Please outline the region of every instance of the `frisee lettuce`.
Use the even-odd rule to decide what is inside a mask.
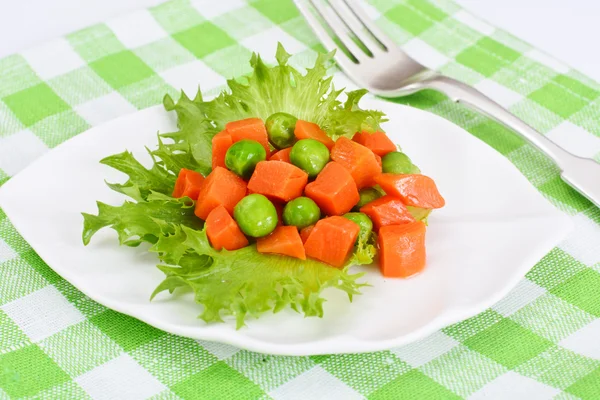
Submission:
[[[381,129],[379,125],[387,120],[382,112],[378,111],[360,109],[358,102],[368,92],[364,89],[346,93],[347,97],[345,103],[339,99],[344,92],[333,87],[331,76],[327,76],[327,71],[333,59],[333,53],[319,54],[314,66],[308,69],[304,75],[288,64],[290,56],[279,43],[276,54],[277,65],[270,67],[265,64],[259,55],[253,54],[250,62],[253,71],[244,83],[232,79],[227,82],[230,91],[225,91],[212,100],[205,101],[200,90],[192,101],[183,93],[177,103],[167,94],[163,102],[166,109],[176,111],[180,130],[179,137],[185,136],[195,149],[194,157],[200,156],[200,149],[210,152],[210,146],[206,147],[199,143],[200,138],[193,135],[193,127],[200,122],[211,125],[200,128],[213,135],[224,129],[226,123],[252,117],[257,117],[265,120],[275,112],[286,112],[300,119],[316,123],[330,135],[334,140],[341,136],[350,137],[359,131],[373,132]]]
[[[133,202],[126,201],[120,206],[113,206],[97,201],[98,215],[82,213],[84,218],[83,241],[85,245],[89,244],[93,235],[104,227],[109,227],[115,230],[118,235],[119,243],[133,247],[138,246],[143,242],[156,243],[162,236],[174,233],[176,229],[182,226],[198,229],[203,228],[203,221],[194,215],[194,202],[186,197],[177,199],[151,192],[147,201]]]
[[[165,194],[171,192],[173,187],[175,176],[170,174],[162,167],[157,163],[154,157],[154,164],[151,169],[147,169],[138,161],[134,157],[130,152],[126,151],[104,158],[99,162],[125,173],[129,178],[124,184],[112,183],[106,183],[110,188],[118,192],[126,195],[137,201],[144,201],[152,191]]]
[[[349,262],[350,265],[368,265],[374,263],[377,252],[376,246],[377,240],[377,235],[373,232],[366,238],[359,236],[357,243],[354,248],[353,254]]]
[[[304,74],[287,64],[290,56],[279,44],[276,55],[277,65],[269,68],[257,54],[250,61],[254,72],[243,81],[228,80],[229,90],[209,101],[203,99],[201,91],[192,100],[183,93],[176,103],[168,94],[163,101],[166,110],[176,112],[178,131],[159,134],[157,148],[149,152],[154,163],[148,170],[127,151],[106,158],[100,162],[127,174],[128,180],[124,183],[107,183],[110,188],[131,198],[120,206],[113,206],[98,202],[98,215],[84,213],[83,243],[87,245],[95,233],[106,226],[115,229],[120,243],[132,247],[148,242],[150,251],[156,253],[160,261],[158,267],[167,276],[151,296],[164,291],[172,292],[180,287],[189,287],[195,292],[195,301],[204,307],[200,317],[207,322],[222,321],[224,316],[234,316],[238,329],[244,325],[248,315],[256,317],[267,311],[277,312],[288,307],[307,316],[323,316],[323,291],[327,287],[345,291],[351,300],[364,284],[356,281],[363,274],[349,274],[350,264],[371,264],[376,253],[374,236],[357,243],[354,254],[345,269],[337,269],[313,260],[304,261],[288,257],[258,253],[254,244],[236,251],[216,251],[210,246],[202,221],[194,215],[194,200],[187,198],[177,199],[170,197],[176,178],[181,168],[193,169],[207,176],[211,170],[212,137],[224,128],[227,122],[253,117],[265,119],[275,112],[287,112],[301,119],[317,123],[333,138],[352,135],[358,131],[377,131],[385,120],[383,112],[360,109],[359,102],[366,90],[348,92],[344,103],[340,99],[344,90],[335,90],[327,73],[333,54],[320,54],[313,67]]]
[[[165,255],[172,261],[187,254],[193,254],[206,257],[199,267],[179,266],[175,267],[166,265],[158,266],[168,276],[155,291],[152,296],[166,290],[170,292],[181,286],[188,286],[194,291],[196,301],[205,306],[200,318],[207,322],[222,321],[222,315],[235,315],[238,329],[242,327],[247,315],[256,317],[269,310],[276,312],[288,307],[307,316],[322,316],[324,299],[320,294],[325,288],[333,287],[346,292],[352,301],[352,296],[359,293],[359,288],[364,285],[356,281],[362,274],[349,275],[347,271],[325,266],[319,262],[311,260],[301,260],[286,256],[270,255],[259,253],[253,245],[234,251],[217,251],[210,245],[205,230],[195,230],[184,226],[171,236],[161,237],[153,248],[162,259]]]
[[[193,202],[190,198],[175,199],[161,194],[151,193],[145,202],[125,202],[121,207],[114,207],[98,202],[98,215],[84,214],[83,243],[88,244],[92,236],[102,227],[110,227],[118,233],[119,243],[135,247],[144,242],[151,243],[150,251],[157,253],[161,262],[158,266],[166,275],[166,279],[157,287],[151,297],[167,289],[171,294],[177,287],[188,286],[194,291],[196,302],[203,305],[204,309],[200,316],[205,322],[221,322],[226,315],[235,316],[237,328],[242,328],[247,314],[256,317],[269,310],[277,312],[288,306],[306,316],[322,316],[324,299],[321,294],[324,289],[331,287],[347,292],[350,301],[364,284],[356,282],[363,274],[349,274],[349,265],[343,269],[334,268],[313,260],[301,260],[285,256],[272,255],[257,253],[255,244],[235,251],[215,250],[210,245],[201,221],[193,213]]]

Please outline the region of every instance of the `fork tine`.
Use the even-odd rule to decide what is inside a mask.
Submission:
[[[305,2],[301,0],[294,0],[296,6],[303,15],[306,20],[328,51],[336,50],[335,59],[343,69],[349,70],[356,66],[356,64],[342,52],[315,16],[307,6]]]
[[[389,50],[395,49],[398,47],[396,43],[379,28],[375,24],[375,23],[366,16],[366,12],[357,4],[355,0],[343,0],[348,7],[352,12],[357,19],[369,30],[375,39],[385,46]]]
[[[381,47],[385,47],[375,36],[366,32],[369,29],[361,23],[349,6],[345,4],[343,0],[328,0],[331,7],[351,32],[373,53],[377,51],[382,51]]]
[[[358,62],[366,60],[367,56],[364,51],[360,49],[350,36],[351,32],[348,28],[345,23],[336,12],[334,9],[328,9],[321,0],[310,0],[310,2],[340,41]]]

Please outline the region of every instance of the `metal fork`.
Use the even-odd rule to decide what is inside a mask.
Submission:
[[[294,0],[296,5],[325,47],[329,50],[336,50],[335,59],[344,72],[357,84],[382,97],[396,97],[409,95],[425,89],[432,89],[443,93],[456,103],[463,104],[496,120],[516,132],[554,161],[561,171],[561,178],[600,208],[600,164],[591,159],[579,157],[568,152],[551,141],[497,103],[476,89],[454,79],[442,75],[425,67],[410,57],[374,24],[354,0]]]

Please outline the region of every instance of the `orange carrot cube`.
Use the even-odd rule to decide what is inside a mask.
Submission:
[[[300,230],[300,235],[303,243],[305,243],[308,238],[310,235],[310,234],[314,228],[315,225],[310,225]]]
[[[206,232],[211,245],[217,250],[225,249],[231,251],[247,246],[249,243],[247,239],[241,231],[238,225],[224,206],[220,205],[212,210],[209,214],[206,220]]]
[[[248,189],[254,193],[262,194],[272,199],[287,202],[293,199],[301,196],[308,180],[308,174],[299,168],[289,163],[282,161],[262,161],[257,164],[253,174],[248,183]]]
[[[333,216],[318,221],[304,244],[307,256],[321,261],[336,267],[343,267],[352,250],[360,229],[357,224],[343,217],[337,216]]]
[[[206,220],[210,212],[217,207],[221,205],[231,214],[235,205],[246,195],[246,184],[240,177],[226,169],[221,167],[216,167],[207,177],[201,186],[198,198],[196,203],[195,214],[201,219]]]
[[[182,168],[179,173],[178,177],[176,181],[172,197],[176,198],[180,198],[185,196],[189,197],[193,200],[197,200],[201,186],[205,179],[201,174],[195,171],[190,170]]]
[[[351,210],[352,208],[360,199],[358,190],[350,172],[337,162],[329,162],[319,174],[314,182],[308,184],[305,191],[306,196],[314,200],[324,213],[328,215],[341,215]]]
[[[334,144],[334,141],[315,123],[299,120],[296,123],[294,133],[298,140],[307,139],[313,139],[318,141],[324,144],[330,151]]]
[[[242,120],[226,123],[226,130],[231,136],[233,144],[244,139],[254,140],[260,143],[265,149],[268,158],[271,153],[267,131],[265,126],[262,120],[258,118],[250,118]]]
[[[414,222],[415,219],[400,199],[387,195],[368,203],[359,209],[362,212],[369,216],[373,222],[376,230],[380,230],[383,226],[404,224]]]
[[[374,153],[381,157],[392,151],[397,151],[397,147],[389,138],[384,132],[378,131],[373,133],[365,132],[360,132],[355,134],[352,140],[370,149]]]
[[[299,233],[296,227],[292,226],[279,226],[268,236],[257,239],[257,251],[261,253],[269,253],[285,255],[305,260],[306,258],[305,250]]]
[[[423,208],[432,209],[440,208],[445,205],[445,201],[439,192],[435,183],[432,178],[419,174],[391,174],[385,173],[377,176],[375,180],[387,194],[402,199],[405,205]]]
[[[271,161],[281,161],[289,163],[291,163],[290,159],[290,155],[292,148],[290,147],[278,151],[272,155],[269,159]]]
[[[420,272],[424,269],[426,262],[426,257],[425,238],[426,228],[425,224],[419,221],[415,221],[404,225],[397,225],[385,226],[380,229],[378,236],[378,241],[380,252],[380,269],[384,277],[396,277],[407,278]]]
[[[377,161],[374,153],[367,148],[345,137],[341,137],[335,143],[331,151],[331,159],[339,163],[350,172],[359,190],[365,187],[374,186],[374,179],[377,175],[381,174],[382,168]]]
[[[212,138],[212,167],[214,170],[217,166],[225,168],[225,158],[227,151],[232,144],[232,139],[230,134],[226,131],[221,131]]]

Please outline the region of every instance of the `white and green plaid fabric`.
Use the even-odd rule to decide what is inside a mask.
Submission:
[[[292,357],[262,355],[219,344],[197,341],[168,334],[95,303],[52,271],[20,236],[0,209],[0,398],[65,399],[356,399],[519,398],[600,399],[600,211],[562,182],[554,165],[504,127],[452,103],[440,94],[425,92],[396,100],[444,116],[492,146],[514,163],[540,192],[572,218],[576,228],[566,240],[542,259],[504,300],[479,315],[449,327],[411,345],[370,354]],[[290,0],[209,0],[199,1],[173,0],[75,33],[33,49],[0,60],[0,185],[56,145],[104,121],[160,103],[165,92],[177,97],[180,87],[193,96],[198,81],[204,89],[219,89],[228,78],[249,72],[248,59],[253,50],[271,57],[279,40],[301,65],[322,48]],[[565,148],[585,156],[600,157],[600,85],[506,33],[484,23],[447,0],[372,0],[367,8],[371,17],[409,52],[424,64],[476,86]]]

